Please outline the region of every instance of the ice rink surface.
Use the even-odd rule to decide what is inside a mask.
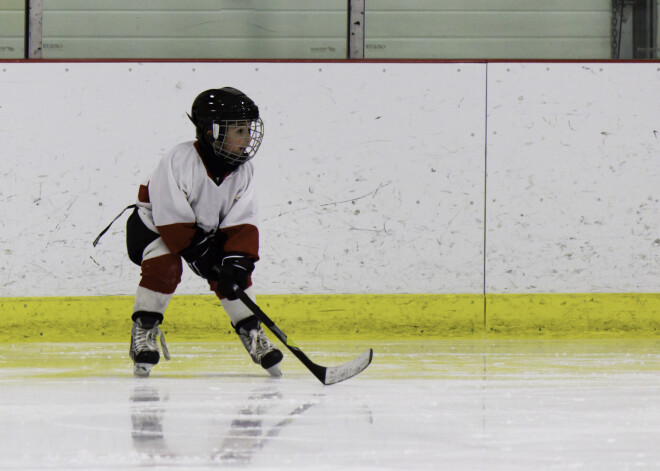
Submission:
[[[541,470],[550,469],[615,470],[660,469],[660,340],[442,340],[389,342],[299,342],[299,346],[316,362],[328,367],[348,361],[370,347],[374,348],[373,364],[359,376],[337,385],[323,386],[290,354],[285,356],[282,379],[269,378],[250,361],[240,343],[169,343],[172,359],[157,366],[149,379],[133,378],[125,344],[0,344],[0,470],[209,470],[216,469],[285,470]]]

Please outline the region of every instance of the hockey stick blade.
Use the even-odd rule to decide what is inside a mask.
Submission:
[[[331,385],[352,378],[366,369],[371,363],[373,356],[373,349],[369,349],[353,360],[344,364],[333,367],[325,367],[315,363],[298,347],[278,327],[252,299],[242,290],[238,286],[234,285],[234,291],[238,297],[259,320],[268,327],[268,328],[312,373],[320,381],[325,385]]]
[[[353,377],[365,370],[371,363],[373,356],[373,350],[369,349],[353,360],[339,366],[333,367],[325,367],[325,377],[323,384],[328,385],[337,383]]]

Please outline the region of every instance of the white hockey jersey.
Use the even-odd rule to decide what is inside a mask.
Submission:
[[[215,179],[205,166],[195,141],[189,141],[176,146],[163,157],[148,180],[140,186],[137,204],[141,218],[148,228],[159,233],[170,251],[175,254],[188,247],[197,227],[207,232],[222,231],[226,237],[224,251],[243,253],[258,261],[259,236],[258,231],[258,207],[252,182],[254,170],[252,162],[246,162],[230,173]]]

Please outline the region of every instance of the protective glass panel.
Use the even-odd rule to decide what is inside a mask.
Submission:
[[[277,0],[266,2],[238,0],[194,0],[183,2],[179,0],[114,0],[110,8],[106,0],[50,0],[43,5],[43,58],[209,58],[213,59],[250,58],[336,59],[346,57],[347,0]]]
[[[367,3],[365,14],[365,58],[376,59],[412,58],[435,59],[625,59],[657,57],[656,21],[657,13],[656,2],[646,1],[631,2],[620,0],[499,0],[408,0],[404,9],[399,0],[375,0]]]
[[[20,59],[25,57],[25,0],[5,0],[0,3],[0,59]]]

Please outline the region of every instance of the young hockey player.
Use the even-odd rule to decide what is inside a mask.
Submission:
[[[196,140],[178,144],[165,155],[147,181],[140,186],[136,206],[127,223],[127,248],[130,259],[142,268],[133,308],[130,352],[136,376],[148,376],[153,366],[159,362],[158,338],[165,358],[170,358],[160,327],[163,323],[165,310],[182,277],[182,258],[195,274],[206,279],[218,297],[240,339],[254,361],[274,376],[281,376],[280,363],[284,355],[266,337],[258,320],[236,296],[234,285],[238,286],[254,299],[251,275],[259,258],[258,251],[259,239],[257,206],[253,184],[253,163],[248,161],[257,153],[263,137],[263,125],[258,108],[250,98],[233,87],[205,90],[194,99],[189,117],[196,128]]]

